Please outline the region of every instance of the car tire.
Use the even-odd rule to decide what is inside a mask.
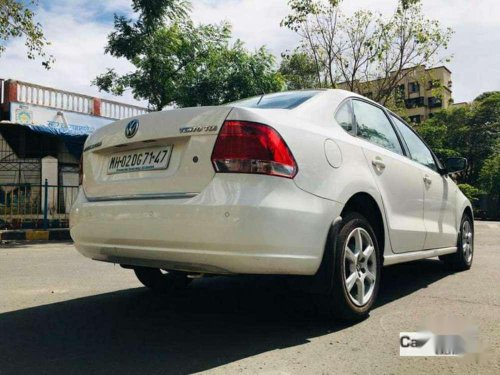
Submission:
[[[143,267],[136,267],[134,270],[136,276],[143,285],[156,292],[166,292],[178,290],[185,288],[192,281],[185,273],[173,271],[164,271],[160,269]]]
[[[332,263],[328,267],[333,274],[331,278],[332,282],[328,292],[324,293],[319,296],[320,307],[321,311],[337,319],[349,321],[360,321],[367,317],[376,299],[380,283],[381,269],[381,255],[375,233],[367,219],[359,213],[348,213],[343,219],[337,234],[332,241],[328,241],[325,251],[334,252],[325,258]]]
[[[474,233],[472,220],[470,216],[466,214],[464,214],[461,221],[457,242],[457,251],[454,253],[438,257],[445,265],[448,268],[454,271],[464,271],[470,269],[472,264],[474,253],[474,246],[473,241]]]

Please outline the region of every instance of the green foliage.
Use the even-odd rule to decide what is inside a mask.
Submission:
[[[413,5],[414,5],[420,2],[420,0],[401,0],[400,3],[400,4],[403,9],[407,9]]]
[[[186,77],[179,90],[179,97],[175,99],[177,105],[184,106],[207,105],[217,105],[264,93],[280,91],[284,88],[284,82],[280,75],[274,72],[274,56],[263,47],[253,53],[246,50],[242,42],[238,40],[233,46],[225,44],[218,48],[210,49],[207,57],[197,64],[197,69]]]
[[[472,202],[478,200],[481,195],[481,190],[469,184],[463,183],[465,184],[458,184],[458,186],[464,195]]]
[[[448,125],[447,119],[442,120],[443,114],[438,114],[432,119],[430,119],[417,126],[416,129],[423,138],[441,160],[444,160],[449,157],[457,157],[462,155],[458,152],[449,145],[450,141],[449,136],[450,130]]]
[[[297,50],[290,54],[283,54],[279,71],[287,83],[287,89],[291,90],[313,88],[317,87],[316,72],[315,64],[312,58],[304,52]]]
[[[27,50],[27,55],[28,59],[34,59],[38,56],[43,59],[42,64],[46,69],[50,69],[51,64],[55,61],[52,55],[47,56],[44,50],[50,43],[45,39],[42,26],[34,21],[35,14],[33,10],[38,4],[37,0],[24,1],[14,0],[0,0],[0,54],[5,51],[5,43],[12,38],[24,37]]]
[[[280,24],[283,27],[285,27],[297,32],[304,27],[304,23],[307,22],[310,15],[317,15],[324,11],[324,4],[316,0],[289,0],[288,5],[291,10],[290,14],[283,19]],[[329,3],[331,7],[337,6],[340,1],[331,1]]]
[[[481,94],[477,97],[474,100],[474,101],[479,102],[484,100],[488,98],[493,95],[497,95],[500,94],[500,91],[492,91],[490,92],[485,92]]]
[[[492,191],[492,181],[496,181],[495,169],[498,162],[496,158],[500,151],[499,141],[500,127],[500,93],[481,96],[481,100],[459,107],[451,107],[435,114],[433,118],[417,126],[417,130],[441,159],[453,156],[462,156],[468,158],[468,168],[460,177],[458,181],[476,186],[482,186],[485,191]]]
[[[115,15],[115,31],[110,34],[105,51],[113,56],[126,58],[134,65],[135,71],[120,76],[111,68],[96,78],[93,82],[101,90],[120,95],[127,89],[131,89],[135,98],[147,100],[155,110],[160,110],[168,105],[184,106],[213,105],[271,91],[280,91],[283,86],[283,81],[273,68],[275,59],[263,47],[254,53],[247,52],[242,42],[230,43],[231,31],[229,24],[195,26],[188,16],[189,4],[178,0],[133,0],[133,9],[138,15],[135,21]]]
[[[500,144],[498,144],[495,151],[484,163],[481,169],[479,178],[480,184],[483,190],[490,194],[495,195],[495,194],[500,196]]]

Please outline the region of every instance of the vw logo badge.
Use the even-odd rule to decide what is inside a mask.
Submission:
[[[125,136],[128,138],[132,138],[137,133],[139,126],[139,120],[135,119],[128,123],[125,129]]]

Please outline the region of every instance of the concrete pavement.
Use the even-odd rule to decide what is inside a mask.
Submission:
[[[185,291],[169,298],[151,293],[141,286],[131,271],[109,264],[94,262],[80,256],[70,243],[17,243],[0,246],[0,374],[44,373],[49,374],[159,374],[204,372],[216,374],[253,373],[272,374],[500,374],[500,223],[477,222],[474,266],[470,271],[454,274],[446,271],[436,259],[389,267],[384,270],[379,300],[369,319],[354,325],[337,324],[318,317],[310,296],[289,289],[285,281],[278,277],[220,277],[197,280]],[[439,317],[467,320],[478,327],[482,348],[481,355],[462,358],[399,357],[399,331],[418,331]]]

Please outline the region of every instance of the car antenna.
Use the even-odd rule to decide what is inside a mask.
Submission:
[[[258,106],[266,93],[262,86],[259,84],[261,83],[258,79],[257,81],[256,75],[253,64],[250,64],[250,66],[253,76],[254,80],[258,83],[258,88],[260,89],[261,93],[260,97],[257,103],[255,104]]]

